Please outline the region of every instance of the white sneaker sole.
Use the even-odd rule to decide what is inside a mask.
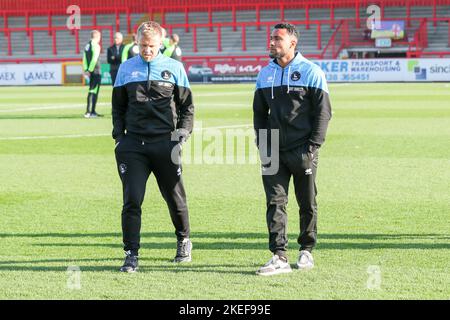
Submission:
[[[256,274],[260,276],[270,276],[280,274],[292,273],[292,269],[277,269],[277,270],[270,272],[261,272],[257,271]]]
[[[138,268],[132,269],[122,269],[121,267],[120,272],[127,273],[134,273],[138,272]]]
[[[186,258],[182,260],[175,260],[174,258],[173,263],[183,263],[190,262],[193,260],[191,259],[193,258],[190,257]]]
[[[296,268],[299,270],[309,270],[314,268],[314,265],[302,265],[296,264]]]

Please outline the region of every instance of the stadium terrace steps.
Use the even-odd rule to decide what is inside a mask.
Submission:
[[[172,32],[179,34],[181,40],[180,45],[183,51],[184,55],[193,55],[197,54],[208,55],[259,55],[267,51],[267,44],[265,40],[267,38],[265,26],[258,30],[256,26],[251,26],[246,28],[246,47],[247,51],[242,51],[242,28],[239,26],[235,32],[232,27],[221,27],[222,47],[222,51],[218,53],[217,46],[217,31],[215,27],[211,32],[208,27],[197,28],[197,47],[198,51],[194,52],[192,37],[192,32],[186,32],[184,28],[174,28]],[[318,54],[322,51],[317,48],[317,34],[315,25],[311,25],[310,29],[307,31],[305,25],[300,25],[299,28],[301,36],[300,44],[305,44],[306,54]],[[189,15],[189,22],[199,24],[208,24],[208,12],[191,12]],[[214,12],[212,18],[213,23],[228,22],[232,22],[232,16],[231,11],[224,11],[220,12]],[[240,11],[236,13],[236,22],[249,21],[256,21],[256,14],[254,11]],[[279,10],[261,10],[260,21],[276,21],[276,17],[280,16]],[[305,16],[304,10],[291,10],[285,12],[285,20],[304,20]],[[179,24],[184,21],[184,13],[168,13],[166,16],[166,24]],[[321,30],[322,40],[322,47],[326,45],[333,31],[327,26],[323,25]],[[324,19],[328,13],[325,12],[319,19]]]
[[[187,32],[184,28],[175,28],[171,31],[180,35],[180,46],[185,56],[194,56],[260,55],[267,52],[266,43],[267,36],[265,26],[258,30],[256,26],[248,26],[246,30],[246,51],[242,51],[242,30],[239,26],[236,31],[229,27],[221,27],[222,51],[218,52],[217,39],[217,28],[210,31],[208,27],[197,28],[197,51],[194,50],[192,29]],[[317,45],[317,28],[316,24],[311,24],[308,30],[305,25],[299,25],[300,37],[299,46],[301,51],[307,55],[319,55],[328,42],[334,30],[329,24],[321,24],[321,49]],[[441,21],[435,29],[432,23],[428,23],[428,51],[449,51],[447,22]],[[75,54],[75,36],[68,30],[56,31],[57,57],[66,58],[80,58],[82,54]],[[52,37],[45,31],[34,31],[34,37],[35,57],[54,57],[52,47]],[[12,36],[12,45],[13,57],[24,58],[29,58],[29,39],[25,32],[14,32]],[[306,17],[306,10],[302,9],[286,9],[284,15],[285,21],[304,21]],[[168,12],[165,17],[166,25],[183,24],[185,20],[185,12]],[[209,20],[207,12],[189,12],[189,24],[207,24]],[[406,16],[406,7],[385,7],[385,18],[402,18]],[[115,14],[98,14],[96,18],[97,26],[113,26],[115,32]],[[232,22],[232,15],[231,11],[216,11],[212,13],[212,23]],[[256,21],[256,11],[252,10],[236,11],[236,22]],[[314,9],[309,10],[310,20],[328,20],[330,16],[330,9]],[[280,17],[280,10],[260,10],[260,21],[278,21]],[[410,13],[412,17],[432,17],[432,7],[411,7]],[[335,8],[334,13],[335,20],[355,17],[354,8]],[[46,27],[48,23],[47,16],[30,16],[30,27]],[[8,17],[8,25],[13,28],[24,27],[26,23],[25,17]],[[110,46],[110,39],[109,32],[105,30],[103,34],[101,59],[106,62],[106,48]],[[90,38],[90,30],[79,30],[79,46],[81,51]],[[52,26],[66,26],[67,16],[61,16],[52,16]],[[119,14],[121,32],[127,37],[127,19],[126,14]],[[0,54],[5,57],[7,53],[7,42],[3,32],[0,36]],[[450,17],[450,6],[440,6],[437,10],[437,17]],[[142,19],[143,14],[131,13],[131,27],[135,27]],[[363,39],[363,34],[361,30],[351,29],[350,34],[352,39],[356,41]],[[92,15],[81,16],[81,25],[93,25]],[[411,37],[417,28],[419,21],[412,21],[412,26],[406,29],[407,35]],[[360,8],[361,27],[364,28],[366,13],[364,8]],[[3,23],[3,17],[0,17],[0,23]]]
[[[450,51],[450,47],[447,33],[448,27],[449,29],[447,22],[438,22],[435,28],[432,22],[428,22],[427,26],[428,28],[428,48],[424,51]]]
[[[0,56],[2,57],[6,57],[7,55],[7,40],[3,32],[0,32]]]

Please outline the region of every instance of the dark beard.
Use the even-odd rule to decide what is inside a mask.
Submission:
[[[269,51],[269,57],[272,59],[279,59],[285,56],[285,53],[281,52],[277,52],[273,53]]]
[[[281,58],[279,54],[275,53],[273,53],[269,52],[269,57],[272,59],[276,59]]]

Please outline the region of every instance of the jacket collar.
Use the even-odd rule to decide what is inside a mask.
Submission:
[[[161,52],[158,52],[158,54],[154,59],[149,62],[145,61],[139,53],[139,56],[140,60],[143,64],[147,64],[149,63],[151,65],[155,63],[159,63],[157,62],[163,58],[163,56]]]
[[[290,66],[295,65],[301,62],[304,58],[301,54],[301,53],[297,51],[294,57],[284,68],[288,68]],[[269,64],[270,65],[273,67],[282,69],[282,67],[277,63],[276,58],[272,60],[271,60]]]

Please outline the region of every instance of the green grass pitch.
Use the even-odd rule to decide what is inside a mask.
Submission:
[[[450,299],[450,85],[442,83],[426,84],[330,84],[333,112],[326,142],[320,153],[318,176],[318,244],[314,252],[316,266],[313,270],[269,277],[257,277],[255,271],[270,258],[265,221],[265,201],[258,164],[185,164],[183,173],[188,196],[193,244],[193,263],[174,265],[170,262],[175,253],[175,238],[169,215],[152,176],[149,181],[143,210],[142,243],[139,274],[124,274],[117,272],[123,260],[120,219],[121,203],[121,184],[116,170],[111,133],[110,99],[111,87],[101,87],[98,112],[105,114],[105,118],[85,120],[83,116],[87,87],[0,87],[0,299],[432,299]],[[253,85],[193,85],[197,121],[204,127],[247,125],[252,124],[252,107]],[[292,191],[289,200],[289,259],[293,264],[297,258],[298,208]],[[79,266],[81,289],[70,288],[71,275],[67,273],[68,266]]]

